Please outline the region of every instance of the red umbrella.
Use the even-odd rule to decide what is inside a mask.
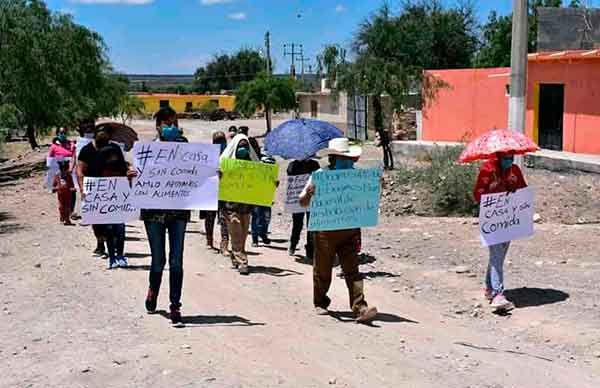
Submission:
[[[500,129],[496,129],[485,133],[469,143],[458,159],[459,163],[466,163],[479,160],[496,159],[496,153],[502,153],[516,155],[520,155],[539,150],[539,148],[533,141],[523,134],[513,131]]]

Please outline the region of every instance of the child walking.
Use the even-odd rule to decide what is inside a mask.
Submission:
[[[74,184],[71,173],[69,171],[69,160],[64,159],[58,162],[60,170],[60,173],[54,177],[53,186],[53,193],[57,193],[58,202],[58,206],[60,217],[60,222],[66,225],[73,225],[70,220],[71,219],[71,215],[72,193],[76,190]]]
[[[527,186],[521,171],[518,165],[514,164],[514,156],[509,154],[504,154],[498,153],[497,159],[484,162],[481,166],[474,192],[475,200],[480,203],[482,195],[494,193],[509,192],[514,192]],[[511,242],[500,243],[489,247],[489,261],[485,279],[485,297],[489,302],[492,309],[496,311],[508,311],[514,309],[514,304],[505,298],[504,293],[504,281],[503,266]]]

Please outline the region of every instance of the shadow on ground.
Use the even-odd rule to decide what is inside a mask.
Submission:
[[[16,233],[26,228],[18,223],[5,223],[3,222],[15,220],[14,216],[11,212],[0,211],[0,235],[5,234]]]
[[[127,253],[124,255],[128,258],[144,258],[151,257],[151,254],[147,253]]]
[[[258,322],[252,322],[252,321],[242,317],[234,315],[199,315],[189,316],[183,315],[182,319],[185,324],[191,326],[231,326],[235,327],[254,326],[264,326],[266,323]],[[167,319],[170,319],[167,311],[158,309],[157,314]]]
[[[567,300],[569,298],[569,294],[559,290],[553,289],[529,288],[523,287],[518,289],[505,290],[504,294],[506,298],[513,302],[516,308],[522,308],[546,305],[557,303]]]
[[[268,266],[249,266],[250,273],[262,274],[279,277],[284,277],[298,275],[302,275],[304,273],[288,269],[284,269],[276,267]]]
[[[379,327],[375,322],[394,323],[409,323],[418,324],[419,322],[393,314],[379,312],[373,320],[366,325],[374,327]],[[334,318],[342,322],[355,322],[355,317],[354,313],[346,311],[331,311],[329,315]]]

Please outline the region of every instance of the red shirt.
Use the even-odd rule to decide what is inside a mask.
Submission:
[[[509,191],[515,191],[527,187],[527,185],[520,169],[516,164],[513,164],[509,170],[502,171],[497,160],[488,160],[481,165],[479,174],[474,192],[474,197],[477,202],[481,202],[481,195]]]

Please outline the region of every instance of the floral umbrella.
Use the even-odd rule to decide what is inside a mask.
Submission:
[[[503,153],[515,155],[520,155],[539,150],[539,148],[533,141],[523,134],[513,131],[501,129],[496,129],[485,133],[469,143],[458,159],[459,163],[466,163],[479,160],[496,159],[496,153]]]

